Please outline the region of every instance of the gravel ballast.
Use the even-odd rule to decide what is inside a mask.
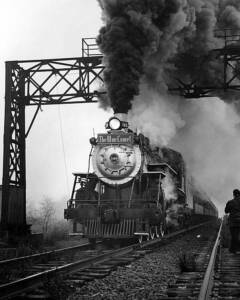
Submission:
[[[162,297],[166,296],[168,284],[173,284],[177,276],[181,272],[180,268],[179,259],[183,254],[187,254],[191,256],[197,256],[197,254],[201,252],[202,247],[208,242],[210,236],[214,234],[215,231],[205,227],[206,228],[201,228],[172,241],[168,244],[162,246],[155,252],[148,254],[142,258],[133,262],[129,265],[123,267],[119,267],[108,276],[100,280],[97,279],[92,281],[78,289],[75,294],[69,297],[68,300],[85,299],[107,299],[140,299],[159,299]]]

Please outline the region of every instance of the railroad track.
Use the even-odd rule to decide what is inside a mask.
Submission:
[[[86,250],[91,248],[91,244],[89,243],[86,243],[78,245],[75,246],[58,249],[53,250],[49,251],[45,251],[40,253],[32,254],[27,256],[23,256],[4,260],[0,260],[0,268],[4,268],[6,266],[10,266],[15,264],[19,264],[30,261],[37,261],[45,259],[49,260],[58,256],[74,252],[81,250]],[[97,242],[98,245],[101,242]]]
[[[216,299],[225,300],[229,299],[234,300],[240,300],[240,254],[235,254],[229,253],[228,249],[223,248],[221,241],[223,228],[224,225],[222,220],[217,235],[212,241],[212,246],[208,244],[197,259],[197,266],[195,272],[184,272],[178,276],[174,284],[170,285],[167,292],[168,297],[160,299],[175,300],[173,299],[184,300],[188,299],[207,300],[214,300]]]
[[[22,295],[23,299],[26,295],[29,299],[38,297],[41,298],[48,296],[44,287],[44,282],[48,282],[58,276],[64,277],[64,281],[74,286],[81,286],[86,282],[98,278],[102,278],[110,274],[117,266],[131,263],[134,260],[141,257],[150,251],[162,244],[164,244],[171,239],[200,227],[205,225],[208,223],[203,223],[183,230],[178,231],[157,239],[146,241],[141,244],[135,244],[115,250],[102,251],[101,253],[92,252],[90,256],[85,257],[73,262],[63,262],[59,263],[58,261],[48,260],[46,264],[35,265],[39,267],[37,273],[18,279],[10,281],[10,282],[0,285],[0,299],[7,299]],[[6,261],[0,262],[0,269],[1,267],[1,263],[8,267],[8,263],[13,264],[13,260]],[[58,253],[65,252],[61,248]],[[24,261],[23,257],[15,260],[20,260]],[[31,260],[32,256],[24,259]],[[36,269],[34,264],[32,269]],[[49,253],[50,257],[53,253]],[[42,254],[37,254],[41,256]]]
[[[89,243],[82,244],[70,247],[53,250],[26,256],[19,257],[0,261],[0,287],[7,283],[16,281],[21,278],[33,276],[35,274],[45,270],[50,270],[78,259],[81,257],[85,258],[94,256],[99,251],[95,250],[90,250],[93,246]],[[101,242],[97,242],[97,245],[102,243]],[[2,295],[0,291],[0,299]]]
[[[222,221],[221,227],[212,252],[207,271],[205,275],[205,281],[202,286],[201,294],[198,300],[212,299],[216,299],[225,300],[229,299],[234,300],[240,300],[240,253],[234,254],[230,253],[228,249],[224,248],[222,244],[222,233],[226,225]]]

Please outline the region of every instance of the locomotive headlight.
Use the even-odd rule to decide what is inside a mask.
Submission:
[[[110,128],[110,129],[115,130],[117,130],[121,128],[121,121],[118,119],[114,117],[110,119],[108,124]]]

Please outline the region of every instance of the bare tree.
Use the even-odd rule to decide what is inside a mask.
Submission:
[[[53,222],[55,214],[56,211],[54,202],[49,198],[48,199],[47,197],[43,199],[40,204],[40,208],[39,213],[40,211],[40,216],[42,227],[43,234],[47,234],[49,230],[49,228]]]
[[[29,224],[32,224],[39,220],[38,212],[36,208],[32,202],[31,202],[27,199],[26,211],[27,217],[26,215],[27,219],[27,223]]]
[[[69,226],[68,221],[64,220],[62,215],[63,213],[63,205],[64,201],[55,202],[48,197],[44,197],[40,203],[36,207],[36,203],[32,201],[28,201],[27,206],[27,222],[32,225],[31,228],[33,233],[42,233],[44,237],[45,242],[49,243],[53,243],[57,241],[64,240],[68,236]]]
[[[42,222],[39,212],[39,208],[37,208],[35,203],[31,201],[27,200],[27,205],[26,209],[27,215],[27,224],[31,225],[31,228],[32,232],[36,233],[40,233],[42,230],[42,225],[41,227]]]

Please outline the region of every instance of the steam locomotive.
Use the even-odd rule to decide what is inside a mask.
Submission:
[[[217,217],[218,211],[208,196],[198,188],[192,178],[187,175],[185,163],[180,153],[169,148],[161,148],[151,146],[148,138],[141,134],[137,134],[130,130],[124,114],[115,114],[105,125],[107,132],[98,134],[97,138],[93,137],[90,141],[92,147],[89,157],[92,163],[93,173],[74,173],[74,182],[71,197],[64,212],[64,218],[72,220],[73,226],[73,233],[81,233],[93,243],[98,239],[124,239],[135,238],[141,242],[143,238],[150,239],[161,236],[168,230],[183,227]]]

